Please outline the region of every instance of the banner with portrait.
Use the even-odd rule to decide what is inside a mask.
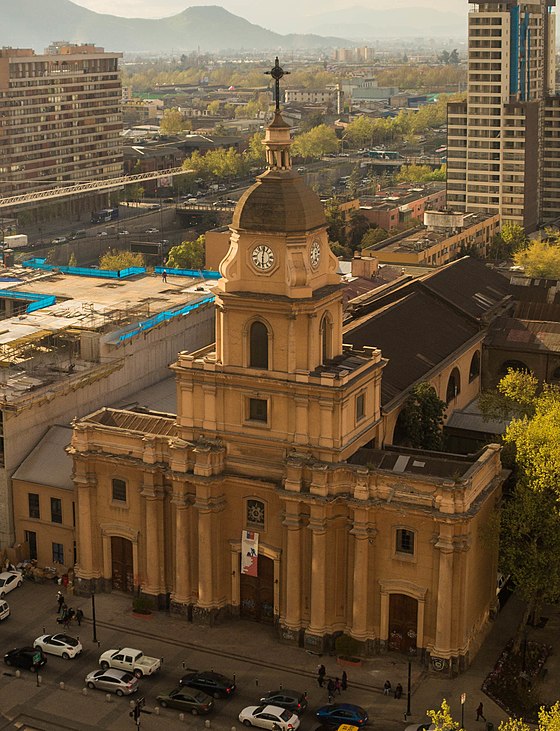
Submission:
[[[242,531],[241,554],[241,573],[247,575],[256,577],[258,574],[258,533],[246,530]]]

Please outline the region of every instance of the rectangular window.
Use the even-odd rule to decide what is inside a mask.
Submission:
[[[62,506],[61,499],[55,498],[51,498],[51,522],[56,523],[62,523]]]
[[[37,560],[37,535],[35,531],[27,531],[27,529],[24,533],[24,541],[28,544],[29,548],[29,560]]]
[[[57,562],[64,565],[64,549],[63,544],[59,543],[54,543],[53,541],[52,546],[52,557],[53,563]]]
[[[119,479],[112,479],[112,497],[113,501],[126,502],[127,498],[126,489],[126,481]]]
[[[29,493],[28,496],[29,513],[29,517],[38,519],[40,518],[40,514],[39,495],[34,493]]]
[[[365,415],[365,394],[363,393],[356,396],[356,421],[360,421]]]
[[[268,419],[268,404],[267,400],[263,399],[259,399],[251,398],[249,401],[249,419],[253,421],[257,421],[266,423]]]
[[[405,553],[410,555],[414,555],[414,532],[404,529],[398,529],[396,535],[396,551],[399,553]]]

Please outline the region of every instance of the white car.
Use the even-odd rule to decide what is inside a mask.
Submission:
[[[110,668],[114,668],[126,671],[133,674],[137,678],[152,674],[161,668],[161,659],[143,655],[142,651],[132,648],[122,648],[120,649],[111,649],[104,652],[99,659],[99,664],[104,671]]]
[[[23,581],[21,572],[15,571],[6,571],[1,573],[0,574],[0,598],[2,598],[13,589],[22,585]]]
[[[145,233],[150,234],[158,233],[160,229],[152,227],[147,229],[146,229]]]
[[[98,237],[104,237],[108,235],[109,234],[105,231],[102,231],[97,234]]]
[[[52,635],[48,634],[38,637],[34,642],[34,647],[42,649],[44,653],[60,656],[64,659],[74,658],[82,653],[83,648],[79,640],[67,635],[61,633]]]
[[[270,705],[261,705],[259,706],[250,706],[243,709],[239,715],[239,721],[246,726],[254,726],[272,730],[278,728],[284,731],[294,731],[299,727],[300,723],[299,717],[288,710],[278,706]]]
[[[4,620],[10,616],[10,609],[8,604],[6,601],[2,600],[1,602],[0,600],[0,621]]]

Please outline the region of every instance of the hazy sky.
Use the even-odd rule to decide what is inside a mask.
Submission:
[[[203,5],[219,5],[233,13],[241,16],[252,22],[262,24],[265,20],[268,27],[273,27],[275,11],[282,8],[282,13],[300,13],[306,16],[310,16],[330,10],[360,6],[383,9],[394,7],[424,7],[455,12],[465,11],[468,5],[467,0],[430,0],[285,0],[281,3],[265,3],[252,0],[164,0],[117,0],[71,0],[77,4],[97,12],[130,17],[162,17],[175,14],[190,6]]]

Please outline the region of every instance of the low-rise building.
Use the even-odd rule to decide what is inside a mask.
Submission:
[[[382,189],[374,196],[361,196],[360,201],[360,210],[369,222],[388,231],[395,229],[398,225],[416,219],[421,222],[426,210],[442,210],[446,205],[446,196],[445,183],[433,182],[423,185],[402,184],[388,189]]]
[[[473,253],[482,258],[486,258],[494,238],[500,229],[500,218],[498,214],[465,213],[451,214],[447,212],[426,212],[423,218],[431,224],[435,222],[437,225],[427,225],[417,228],[411,233],[403,233],[389,238],[364,250],[363,254],[371,251],[382,263],[440,266],[469,253]]]

